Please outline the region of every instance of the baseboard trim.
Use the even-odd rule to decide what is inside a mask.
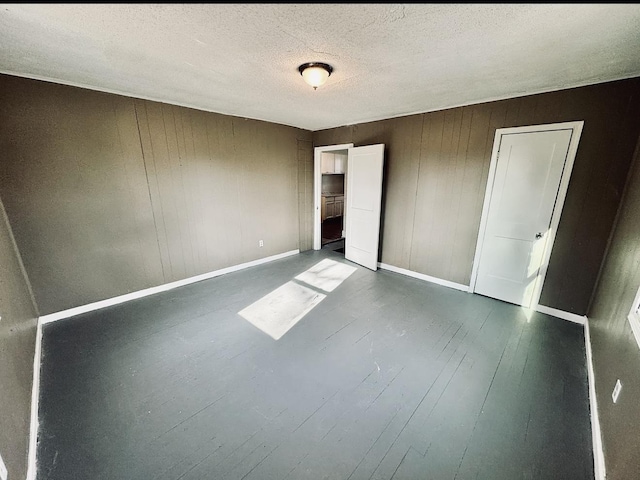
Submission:
[[[466,292],[469,292],[469,286],[460,284],[435,277],[434,277],[398,267],[383,263],[379,262],[378,264],[379,268],[401,274],[407,276],[415,278],[433,283],[443,286],[459,290]]]
[[[470,292],[470,286],[464,285],[423,274],[413,271],[390,265],[385,263],[379,262],[378,264],[379,268],[415,278],[433,283],[447,287],[452,288],[466,292]],[[538,305],[533,309],[541,313],[542,313],[583,325],[586,323],[586,317],[557,309],[541,305]]]
[[[594,476],[595,480],[605,480],[606,476],[606,472],[600,425],[598,411],[593,363],[589,324],[587,319],[584,330],[587,364],[589,390],[590,410],[594,464]]]
[[[533,309],[539,312],[569,321],[583,325],[586,325],[587,317],[579,315],[549,307],[541,305],[538,305]]]
[[[123,303],[190,284],[248,268],[270,262],[300,253],[299,249],[298,249],[240,264],[177,281],[115,297],[62,311],[40,317],[40,323],[44,324],[63,319],[107,307]]]
[[[41,353],[42,347],[42,324],[38,318],[35,344],[33,370],[32,392],[31,405],[30,429],[28,458],[27,475],[26,480],[36,480],[37,470],[36,458],[38,433],[39,423],[38,418],[39,404],[40,382]]]

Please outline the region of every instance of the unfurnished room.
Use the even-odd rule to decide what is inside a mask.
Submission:
[[[0,19],[0,480],[358,480],[640,479],[640,47],[640,4],[1,4]]]

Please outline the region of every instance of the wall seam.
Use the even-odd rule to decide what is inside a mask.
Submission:
[[[156,219],[155,210],[153,206],[153,200],[150,188],[149,177],[147,166],[147,162],[142,140],[139,121],[138,108],[134,100],[134,110],[136,118],[136,124],[138,132],[138,136],[145,174],[147,189],[149,196],[150,203],[156,236],[159,257],[164,281],[166,282],[166,277],[163,258],[162,257],[162,253],[160,245],[158,228]]]
[[[0,197],[0,209],[2,212],[2,217],[7,226],[13,249],[18,261],[19,266],[27,287],[32,305],[34,308],[37,318],[40,314],[38,306],[31,284],[30,280],[23,262],[21,254],[14,236],[12,227],[2,201]]]
[[[625,182],[616,213],[609,235],[607,242],[598,271],[590,296],[585,315],[590,316],[596,293],[600,284],[602,273],[604,269],[605,262],[609,254],[614,235],[617,230],[622,210],[622,207],[628,195],[629,186],[631,182],[632,174],[636,165],[639,161],[640,153],[640,131],[638,137],[629,169],[626,176]]]
[[[415,194],[413,200],[413,219],[411,225],[411,237],[410,244],[411,246],[409,251],[408,266],[409,270],[411,268],[413,259],[413,248],[414,244],[413,239],[415,231],[416,225],[415,227],[417,205],[420,177],[420,172],[422,160],[422,152],[424,132],[424,128],[426,115],[422,114],[421,117],[421,132],[419,149],[418,156],[418,166],[416,174],[417,181],[416,182],[416,189]]]
[[[38,307],[28,274],[26,270],[7,214],[2,201],[0,197],[0,208],[2,219],[5,222],[13,250],[17,260],[23,278],[27,288],[32,306],[35,313],[36,325],[36,334],[34,344],[34,353],[33,366],[31,380],[31,405],[29,413],[29,435],[27,439],[26,464],[27,479],[31,474],[35,478],[34,470],[36,461],[36,452],[38,428],[38,424],[37,397],[39,393],[40,349],[41,328],[38,321],[39,315],[39,311]],[[34,395],[36,396],[34,405]]]

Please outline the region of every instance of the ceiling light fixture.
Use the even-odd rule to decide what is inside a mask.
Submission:
[[[329,65],[324,63],[314,62],[309,62],[299,66],[298,69],[307,84],[311,85],[316,90],[318,86],[323,85],[331,74],[334,69]]]

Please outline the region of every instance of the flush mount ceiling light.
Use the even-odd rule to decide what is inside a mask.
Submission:
[[[318,86],[323,85],[331,74],[334,69],[329,65],[324,63],[314,62],[309,62],[299,66],[298,69],[307,84],[311,85],[316,90]]]

